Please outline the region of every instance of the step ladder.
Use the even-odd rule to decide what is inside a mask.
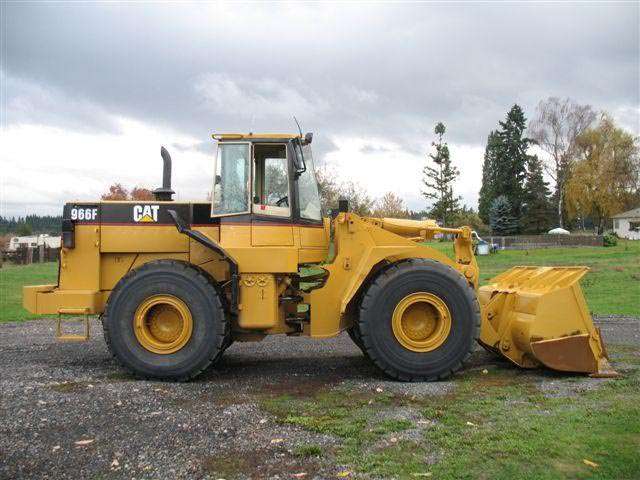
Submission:
[[[79,309],[59,309],[58,314],[56,328],[56,340],[60,342],[81,342],[89,340],[90,333],[89,308],[81,308]],[[77,316],[82,315],[82,319],[73,319],[70,321],[78,321],[84,323],[84,334],[63,334],[62,329],[62,319],[64,315],[70,315]]]

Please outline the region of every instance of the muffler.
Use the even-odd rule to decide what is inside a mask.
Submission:
[[[161,150],[161,156],[163,160],[163,172],[162,187],[152,190],[156,201],[172,201],[172,197],[175,192],[171,189],[171,174],[172,164],[171,157],[168,151],[162,145]]]

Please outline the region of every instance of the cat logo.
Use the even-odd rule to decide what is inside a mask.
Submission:
[[[142,222],[146,223],[151,222],[158,222],[158,217],[159,205],[135,205],[133,208],[133,220],[136,222]]]

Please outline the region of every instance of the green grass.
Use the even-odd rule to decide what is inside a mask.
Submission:
[[[322,456],[324,450],[320,445],[312,444],[303,444],[294,448],[293,453],[295,456],[303,458],[317,457]]]
[[[481,284],[486,282],[495,275],[515,265],[538,265],[542,266],[565,265],[585,265],[591,269],[581,283],[590,309],[596,314],[615,314],[640,315],[640,242],[620,240],[617,247],[592,247],[540,249],[524,251],[503,251],[487,256],[478,257],[481,274]],[[5,264],[0,271],[0,321],[19,321],[38,317],[22,310],[21,289],[23,285],[55,283],[57,275],[57,262],[24,266],[16,266]],[[432,242],[428,245],[449,255],[453,253],[452,244],[447,242]]]
[[[544,479],[567,478],[637,478],[640,473],[640,409],[638,394],[640,383],[637,371],[598,390],[582,394],[574,398],[549,398],[541,395],[531,383],[524,382],[508,371],[483,376],[479,373],[461,382],[454,399],[444,399],[432,403],[425,410],[425,414],[439,421],[430,436],[431,442],[444,453],[432,470],[435,478],[521,478]],[[584,459],[597,463],[597,468],[586,465]]]
[[[505,250],[486,256],[477,256],[481,274],[480,279],[481,284],[486,283],[489,279],[515,265],[562,266],[588,266],[590,270],[581,282],[584,293],[591,311],[598,314],[615,314],[640,315],[640,246],[640,242],[620,240],[616,247],[589,247],[555,248],[528,250]],[[452,242],[431,242],[426,244],[448,255],[453,255]]]
[[[38,315],[32,315],[22,308],[22,286],[27,285],[49,284],[56,283],[58,267],[57,262],[51,262],[40,264],[34,264],[26,266],[17,266],[5,263],[0,270],[0,321],[17,321],[38,318]]]
[[[623,479],[640,478],[640,402],[640,359],[635,348],[618,347],[611,349],[617,360],[625,361],[624,378],[611,381],[592,390],[577,388],[564,397],[545,396],[539,387],[540,376],[519,375],[509,366],[493,369],[487,374],[469,372],[457,381],[454,393],[435,397],[413,398],[339,391],[317,393],[304,398],[280,396],[263,400],[262,406],[282,423],[295,425],[314,432],[334,435],[339,440],[326,460],[344,466],[357,474],[376,477],[413,478],[427,475],[439,479],[513,479],[612,478]],[[407,420],[378,420],[382,410],[393,411],[399,408],[409,408],[421,413],[432,425],[424,430],[417,439],[398,438],[396,442],[380,442],[414,426]],[[570,385],[583,381],[583,376],[555,381]],[[584,463],[585,459],[598,465],[594,467]]]
[[[387,476],[395,475],[399,472],[417,472],[421,467],[410,459],[415,452],[414,446],[401,441],[397,443],[406,447],[394,453],[392,462],[385,461],[378,456],[386,457],[388,453],[385,449],[375,452],[368,452],[369,448],[382,439],[394,434],[413,427],[410,421],[402,419],[377,419],[377,413],[384,408],[392,407],[393,398],[387,395],[377,395],[373,397],[367,394],[346,393],[341,391],[324,391],[310,397],[302,398],[285,395],[264,399],[261,404],[264,409],[278,418],[281,423],[298,426],[313,432],[335,436],[340,439],[341,444],[335,452],[335,464],[348,465],[358,471]]]

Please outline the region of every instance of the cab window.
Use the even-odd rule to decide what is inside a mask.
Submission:
[[[305,170],[299,175],[297,180],[298,184],[299,199],[300,217],[309,220],[322,220],[320,199],[313,160],[311,148],[308,144],[301,147],[297,144],[294,148],[298,156],[303,156]]]
[[[212,215],[229,215],[249,212],[249,187],[251,168],[251,147],[249,143],[220,143],[218,147],[212,196]]]
[[[289,184],[288,167],[285,144],[255,144],[254,148],[253,193],[253,212],[257,214],[280,216],[290,216]]]

